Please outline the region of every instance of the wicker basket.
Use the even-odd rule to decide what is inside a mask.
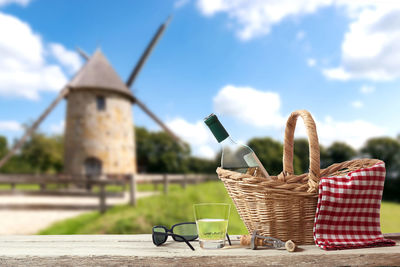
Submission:
[[[364,167],[373,166],[379,160],[369,159],[359,159],[332,165],[324,170],[320,170],[320,154],[318,138],[315,123],[309,112],[304,110],[300,110],[292,113],[287,121],[284,140],[283,171],[277,176],[273,176],[269,179],[217,168],[218,177],[223,181],[226,188],[235,205],[240,216],[250,233],[258,229],[262,235],[278,238],[284,241],[292,240],[297,244],[314,244],[313,233],[313,227],[318,195],[318,184],[320,177],[341,174]],[[294,175],[293,166],[293,155],[294,133],[298,116],[301,116],[306,127],[309,144],[309,157],[310,163],[309,172],[301,175]]]

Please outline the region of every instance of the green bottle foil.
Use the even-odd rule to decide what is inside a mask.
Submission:
[[[205,123],[209,128],[219,143],[226,139],[229,135],[218,119],[216,115],[212,113],[207,117],[204,120]]]

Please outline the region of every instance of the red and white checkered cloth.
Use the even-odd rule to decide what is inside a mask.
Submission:
[[[371,167],[365,168],[350,172],[343,176],[334,176],[321,178],[319,186],[319,193],[318,202],[314,226],[314,238],[316,245],[326,250],[357,248],[381,246],[390,246],[395,245],[395,241],[388,239],[384,239],[380,229],[380,210],[381,200],[385,177],[385,164],[381,161]]]

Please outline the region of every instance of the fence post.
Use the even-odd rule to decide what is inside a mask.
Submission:
[[[183,178],[181,185],[183,189],[186,189],[187,183],[187,175],[185,174],[184,173]]]
[[[168,193],[168,178],[167,174],[164,174],[163,178],[164,188],[163,187],[164,191],[164,194],[167,195]]]
[[[152,184],[153,182],[154,191],[158,191],[158,185],[157,181],[153,181]]]
[[[106,210],[106,199],[105,184],[101,183],[100,184],[100,189],[99,198],[100,202],[99,205],[100,213],[104,213]]]
[[[16,187],[15,183],[12,183],[11,186],[12,191],[15,192],[16,191]]]
[[[40,191],[45,191],[46,189],[46,184],[42,183],[40,185]]]
[[[133,174],[129,176],[129,181],[130,199],[130,205],[132,206],[136,206],[136,179],[135,174]]]

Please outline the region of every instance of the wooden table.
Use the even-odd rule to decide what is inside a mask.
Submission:
[[[244,248],[238,245],[237,236],[233,236],[233,246],[217,250],[204,250],[199,247],[198,242],[192,242],[196,250],[192,251],[183,243],[174,242],[170,237],[164,245],[158,247],[154,246],[151,240],[151,235],[90,235],[34,236],[0,236],[0,266],[85,266],[89,265],[104,266],[159,266],[163,265],[176,266],[233,266],[298,265],[321,266],[356,265],[400,265],[400,234],[394,237],[397,242],[397,246],[363,249],[358,249],[338,251],[324,251],[314,246],[300,246],[296,252],[290,253],[285,250],[275,250],[271,249],[255,250]]]

